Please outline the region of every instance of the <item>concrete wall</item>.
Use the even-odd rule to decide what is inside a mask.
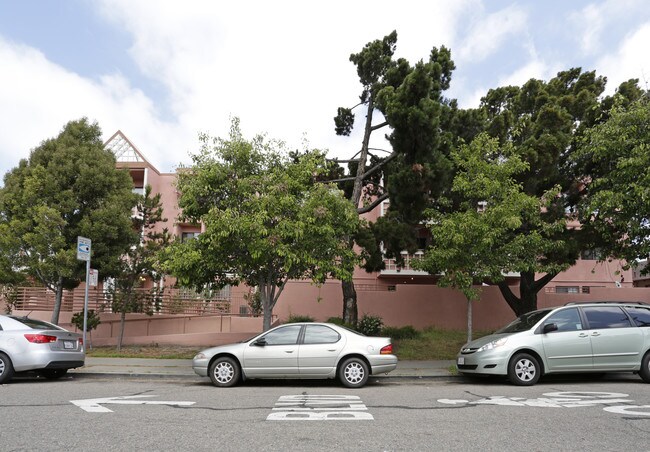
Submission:
[[[385,325],[392,326],[413,325],[416,329],[434,326],[445,329],[465,329],[467,325],[467,301],[459,291],[438,287],[434,285],[395,285],[395,291],[358,291],[359,318],[366,313],[382,317]],[[340,283],[328,282],[319,288],[307,282],[295,282],[288,285],[274,311],[281,321],[286,319],[291,315],[309,315],[320,321],[333,317],[342,317],[342,297]],[[617,300],[650,302],[650,289],[629,287],[623,288],[591,288],[590,294],[563,294],[542,292],[538,293],[538,307],[558,306],[573,301]],[[507,304],[496,286],[482,287],[481,299],[473,304],[473,330],[492,330],[500,327],[516,317]],[[518,289],[513,286],[513,292],[518,293]]]

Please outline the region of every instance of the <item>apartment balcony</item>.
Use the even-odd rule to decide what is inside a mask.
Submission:
[[[380,276],[431,276],[428,272],[414,269],[411,266],[412,262],[421,259],[423,255],[423,251],[419,251],[414,254],[410,254],[404,250],[401,254],[404,261],[402,265],[398,265],[395,259],[384,259],[385,269],[380,271]]]

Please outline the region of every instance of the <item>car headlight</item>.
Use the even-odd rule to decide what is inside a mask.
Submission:
[[[207,357],[204,353],[200,352],[192,359],[196,360],[201,359],[206,359]]]
[[[488,343],[484,345],[477,350],[477,352],[480,352],[493,349],[502,346],[507,342],[507,338],[500,338],[502,339],[495,340]]]

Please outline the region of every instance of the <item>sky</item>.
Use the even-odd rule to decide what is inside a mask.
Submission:
[[[160,172],[173,172],[179,165],[191,163],[191,154],[199,152],[199,132],[226,138],[232,117],[238,117],[247,139],[261,132],[286,142],[289,148],[326,148],[330,157],[351,158],[361,146],[361,128],[350,137],[335,136],[333,119],[338,108],[355,106],[362,88],[349,55],[360,51],[365,44],[397,30],[398,35],[396,55],[412,62],[427,60],[432,47],[448,46],[456,65],[447,97],[457,99],[462,108],[476,107],[489,89],[507,85],[521,85],[531,78],[547,80],[562,70],[577,67],[608,77],[607,94],[612,94],[620,83],[634,77],[647,89],[650,82],[650,11],[645,0],[429,0],[425,1],[345,0],[312,1],[258,0],[219,1],[211,0],[0,0],[0,176],[13,168],[45,139],[55,137],[68,121],[86,117],[100,125],[105,141],[119,129]],[[356,115],[360,125],[364,114]]]

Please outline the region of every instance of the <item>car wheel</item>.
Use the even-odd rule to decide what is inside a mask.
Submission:
[[[639,373],[644,382],[649,383],[650,383],[650,351],[644,355],[644,356],[642,360],[641,367]]]
[[[11,361],[6,354],[0,352],[0,385],[8,381],[12,378],[14,371]]]
[[[365,361],[359,358],[349,358],[343,362],[339,370],[339,378],[343,385],[350,388],[359,388],[365,385],[369,377],[369,368]]]
[[[210,378],[214,385],[220,387],[229,387],[234,385],[239,381],[240,375],[240,368],[238,363],[233,359],[229,357],[219,357],[210,365],[209,372]]]
[[[40,370],[40,374],[47,379],[53,380],[58,379],[67,374],[68,370],[69,369],[46,369],[41,371]]]
[[[510,360],[508,368],[508,377],[511,383],[521,386],[530,386],[537,383],[541,375],[541,367],[537,359],[532,355],[525,353],[521,353],[516,355]]]

